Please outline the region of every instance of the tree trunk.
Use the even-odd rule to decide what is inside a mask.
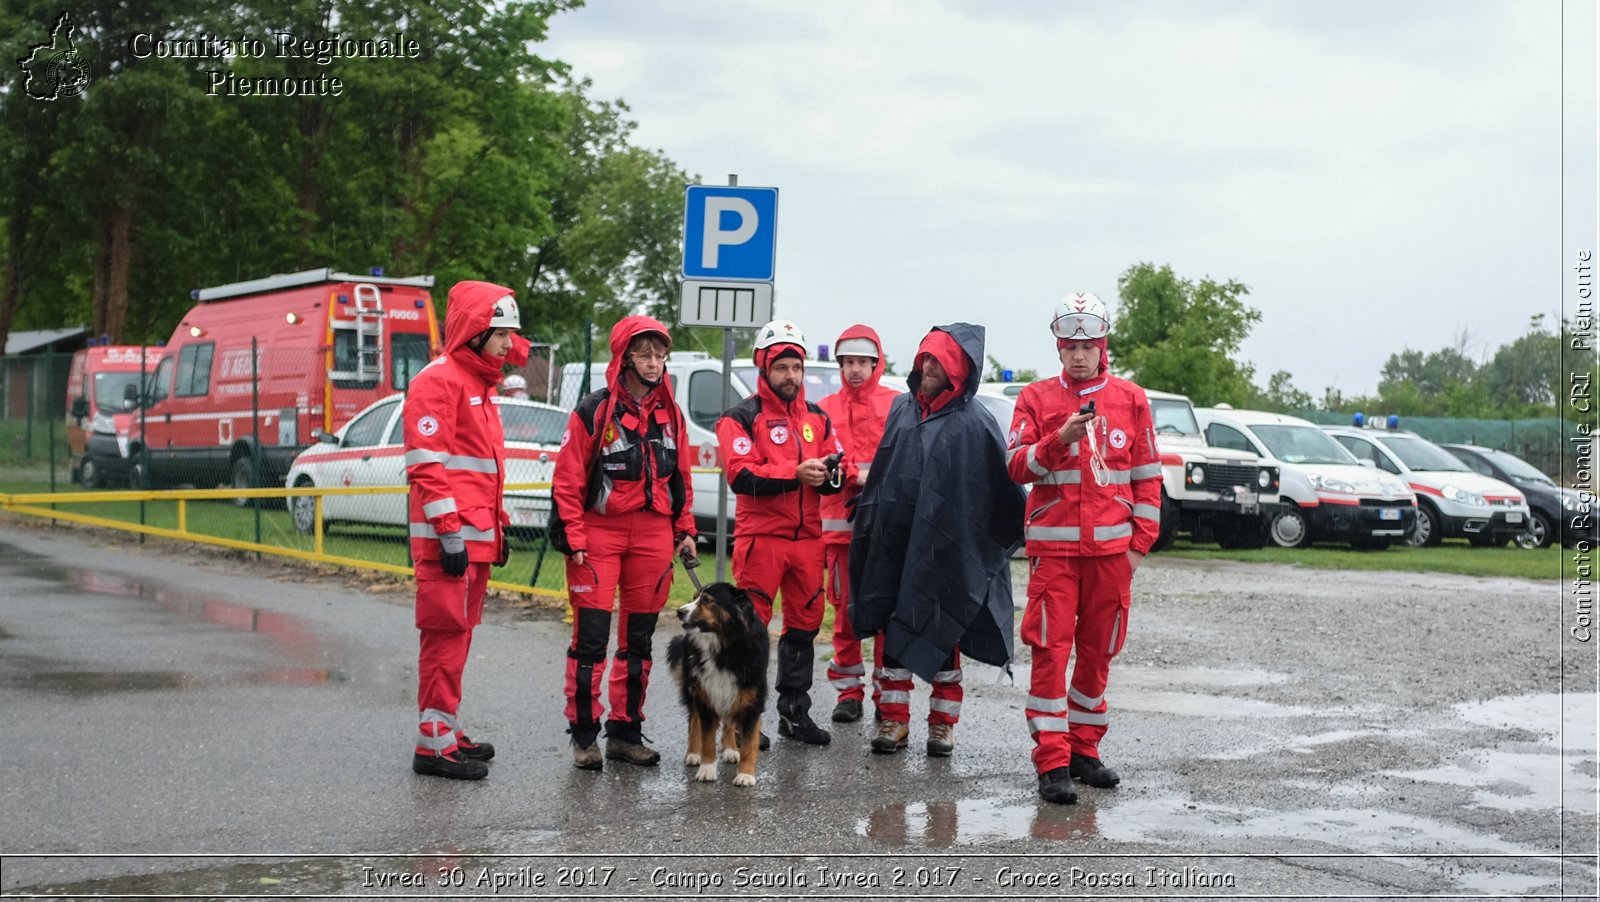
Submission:
[[[97,337],[106,333],[110,253],[110,224],[112,216],[112,209],[109,204],[100,206],[95,224],[95,251],[92,263],[92,318],[91,335]]]
[[[132,227],[136,211],[131,204],[119,204],[113,209],[110,227],[110,238],[106,298],[106,321],[103,334],[108,334],[114,343],[121,344],[124,335],[130,298],[129,288],[130,284],[132,248]]]
[[[32,212],[31,198],[24,192],[18,199],[9,221],[7,232],[7,252],[2,279],[0,279],[0,349],[4,348],[14,321],[14,314],[19,303],[23,278],[23,254]]]

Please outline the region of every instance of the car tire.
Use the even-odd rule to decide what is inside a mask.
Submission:
[[[315,522],[316,500],[315,496],[292,496],[285,499],[296,530],[301,535],[312,535],[315,531]],[[299,476],[293,486],[300,489],[314,487],[314,482],[309,476]],[[326,531],[326,520],[324,520],[324,531]]]
[[[155,487],[147,458],[142,450],[133,453],[128,475],[128,487],[133,490],[142,490]]]
[[[93,490],[99,488],[101,483],[100,469],[91,457],[86,457],[79,466],[78,481],[85,490]]]
[[[1163,489],[1161,493],[1161,503],[1158,535],[1151,548],[1152,552],[1161,551],[1170,547],[1176,539],[1179,517],[1176,505],[1170,498]]]
[[[1547,515],[1540,511],[1531,510],[1528,530],[1517,539],[1522,547],[1531,549],[1549,547],[1556,539],[1555,524]]]
[[[1442,524],[1439,513],[1429,502],[1419,500],[1416,519],[1413,529],[1405,536],[1405,543],[1412,547],[1438,546],[1442,538]]]
[[[1267,524],[1267,537],[1274,546],[1286,548],[1302,548],[1309,547],[1311,543],[1311,533],[1308,520],[1297,504],[1289,502],[1287,506],[1273,515]]]
[[[230,487],[236,489],[248,489],[255,488],[255,471],[253,458],[248,455],[244,455],[235,460],[231,469]],[[241,508],[248,508],[255,499],[240,497],[233,500],[234,506]]]

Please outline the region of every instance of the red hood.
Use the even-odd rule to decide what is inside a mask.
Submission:
[[[835,343],[835,359],[838,355],[837,346],[850,339],[868,339],[878,348],[877,360],[869,377],[859,388],[854,388],[841,381],[841,391],[846,399],[853,401],[865,398],[873,393],[878,386],[885,369],[885,363],[881,339],[874,329],[863,324],[856,324],[849,327],[842,332]]]
[[[519,367],[527,362],[530,343],[519,335],[514,335],[512,349],[503,357],[489,357],[466,348],[467,342],[489,328],[495,302],[504,297],[515,293],[509,288],[491,283],[471,280],[456,283],[448,294],[444,347],[445,353],[467,368],[480,373],[491,385],[499,382],[501,368],[507,363]]]
[[[635,337],[645,332],[657,332],[664,336],[670,345],[670,332],[662,323],[652,317],[641,315],[632,315],[620,320],[612,329],[610,335],[611,358],[606,369],[606,383],[613,396],[622,397],[628,393],[622,383],[622,365],[627,348]],[[657,389],[670,402],[671,396],[671,380],[664,372],[661,384]]]
[[[935,329],[928,334],[919,347],[913,363],[913,374],[919,383],[921,368],[926,357],[931,356],[939,361],[951,383],[949,389],[930,400],[924,399],[920,393],[915,397],[925,417],[940,410],[965,393],[971,368],[967,355],[955,338],[941,329]],[[912,384],[913,391],[917,390],[918,384]]]

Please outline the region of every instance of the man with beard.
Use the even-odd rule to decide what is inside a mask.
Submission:
[[[803,335],[794,323],[778,319],[760,328],[752,355],[759,371],[757,392],[728,410],[717,423],[717,436],[730,489],[740,496],[736,512],[733,572],[736,584],[749,593],[763,622],[770,622],[775,601],[781,592],[783,628],[778,644],[776,689],[780,736],[815,745],[828,745],[832,735],[816,725],[809,715],[815,640],[822,620],[824,547],[821,536],[820,496],[840,491],[844,479],[836,466],[831,469],[822,459],[841,451],[827,414],[804,397],[806,347]]]
[[[895,752],[908,741],[910,674],[936,684],[930,707],[929,754],[950,755],[960,701],[959,654],[1001,667],[1011,658],[1013,615],[1009,555],[1022,537],[1023,493],[1006,472],[1003,437],[993,418],[974,401],[985,335],[983,326],[957,323],[932,329],[919,347],[908,382],[912,392],[894,400],[856,510],[850,556],[852,624],[858,636],[883,632],[883,718],[872,746],[875,752]]]

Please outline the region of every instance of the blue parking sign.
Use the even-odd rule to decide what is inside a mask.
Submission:
[[[773,281],[775,269],[776,221],[778,188],[765,187],[688,185],[686,189],[683,271],[685,279],[749,281]]]

